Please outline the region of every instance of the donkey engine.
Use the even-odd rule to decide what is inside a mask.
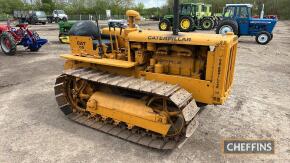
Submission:
[[[139,13],[129,9],[126,13],[128,20],[128,26],[111,27],[99,29],[97,24],[89,21],[80,22],[75,24],[70,32],[70,40],[71,54],[64,54],[60,56],[66,60],[63,73],[56,79],[55,88],[56,100],[61,111],[70,119],[78,123],[132,142],[157,149],[173,149],[182,145],[194,132],[198,125],[199,106],[209,104],[223,104],[229,95],[233,81],[234,68],[238,41],[237,37],[231,33],[223,36],[215,34],[181,33],[175,30],[173,34],[169,31],[142,30],[136,24],[140,18]]]

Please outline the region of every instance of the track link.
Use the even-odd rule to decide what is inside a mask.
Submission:
[[[184,89],[179,87],[178,85],[174,85],[156,81],[152,81],[130,77],[122,76],[108,73],[87,68],[82,68],[78,69],[71,69],[64,71],[65,72],[56,79],[54,90],[55,89],[56,100],[58,104],[60,110],[70,119],[78,123],[89,127],[109,134],[132,142],[153,148],[160,149],[173,149],[177,147],[181,147],[185,142],[187,138],[191,136],[199,124],[197,120],[198,116],[199,107],[196,106],[195,100],[193,100],[191,94]],[[186,123],[187,125],[185,134],[174,139],[170,139],[157,136],[157,137],[149,134],[136,132],[115,124],[106,122],[107,121],[101,121],[97,119],[80,112],[74,112],[72,108],[67,99],[64,87],[65,85],[65,81],[68,76],[71,76],[94,82],[98,84],[105,84],[111,86],[115,86],[145,93],[152,94],[169,98],[177,106],[181,109]]]

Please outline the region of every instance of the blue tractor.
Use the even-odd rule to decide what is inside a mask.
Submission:
[[[263,8],[262,10],[260,18],[252,18],[252,9],[253,5],[249,4],[227,4],[225,8],[224,7],[223,17],[221,21],[219,23],[216,29],[216,33],[219,34],[225,34],[228,32],[232,32],[236,35],[240,37],[241,36],[255,36],[256,38],[256,42],[259,44],[263,45],[267,44],[272,40],[273,36],[273,30],[278,20],[274,19],[264,19],[263,16]]]

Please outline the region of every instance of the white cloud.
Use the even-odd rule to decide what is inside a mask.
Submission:
[[[145,8],[158,7],[159,7],[163,6],[166,2],[166,0],[135,0],[136,5],[137,4],[140,2],[142,2],[145,6]]]

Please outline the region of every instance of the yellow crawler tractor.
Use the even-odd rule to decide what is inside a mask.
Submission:
[[[178,18],[177,5],[175,5],[175,18],[173,32],[161,31],[143,30],[136,28],[135,24],[140,17],[138,12],[131,10],[126,12],[128,19],[128,28],[105,28],[89,36],[71,34],[70,38],[71,54],[60,55],[66,59],[63,74],[56,79],[55,88],[56,100],[60,108],[67,117],[76,122],[132,142],[159,149],[172,149],[182,145],[187,138],[191,136],[198,125],[199,104],[223,104],[229,95],[233,80],[234,69],[238,39],[231,32],[226,35],[187,33],[178,33]]]

